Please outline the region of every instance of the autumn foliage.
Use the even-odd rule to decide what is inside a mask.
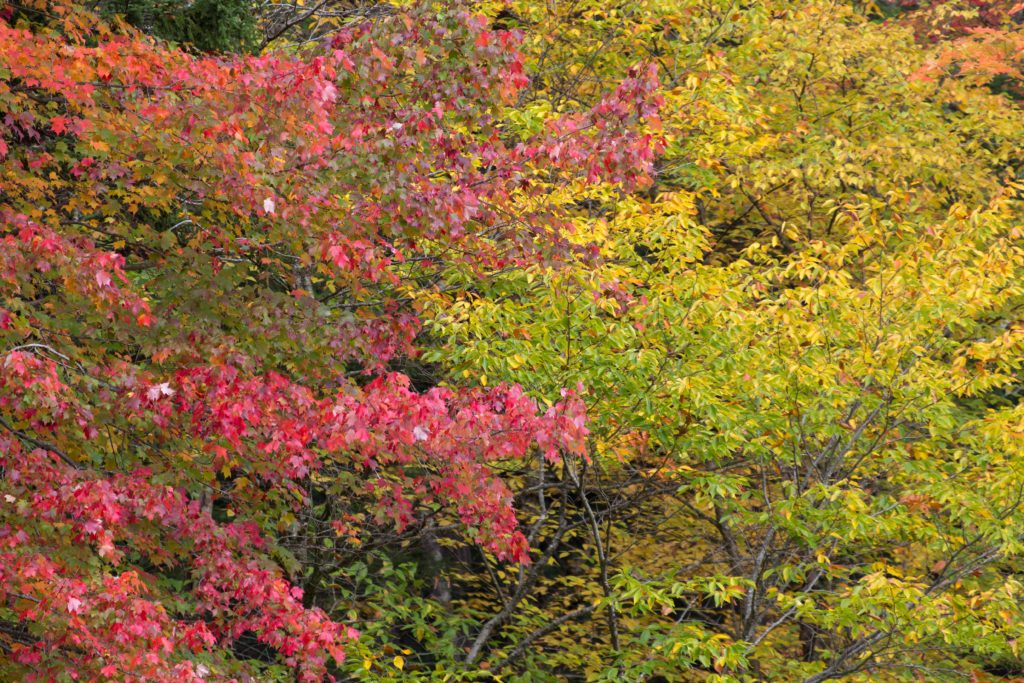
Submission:
[[[984,681],[1024,677],[1022,592],[1024,299],[1019,4],[974,0],[931,2],[644,0],[639,2],[231,3],[232,28],[195,25],[198,4],[31,1],[0,7],[0,679],[35,681],[651,681]],[[164,40],[205,35],[188,46]]]
[[[0,468],[4,498],[0,534],[0,580],[4,593],[3,677],[25,679],[228,680],[246,676],[246,666],[232,656],[232,644],[245,635],[267,646],[302,680],[319,680],[358,635],[355,627],[312,606],[275,558],[273,535],[281,519],[308,501],[308,482],[327,466],[349,473],[352,498],[380,524],[402,529],[413,521],[413,504],[451,508],[482,545],[504,559],[529,560],[505,487],[485,463],[542,448],[553,460],[561,449],[581,453],[586,429],[580,400],[571,394],[543,411],[517,387],[418,390],[391,364],[400,357],[415,358],[419,320],[402,297],[430,277],[434,262],[467,262],[481,270],[556,258],[565,251],[557,211],[518,212],[513,195],[533,192],[526,167],[632,183],[647,172],[652,146],[631,131],[637,118],[650,113],[654,76],[639,71],[588,113],[552,122],[551,133],[513,143],[501,136],[497,109],[527,83],[515,33],[487,31],[485,21],[457,5],[439,13],[412,11],[382,25],[356,24],[301,52],[237,58],[188,55],[124,28],[111,29],[68,2],[5,9],[0,31],[0,182],[2,329]],[[355,533],[344,514],[331,521],[338,535]]]

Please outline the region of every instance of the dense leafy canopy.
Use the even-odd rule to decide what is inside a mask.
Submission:
[[[439,3],[79,3],[41,0],[3,5],[0,26],[0,679],[93,681],[404,680],[981,681],[1023,677],[1024,407],[1020,402],[1024,291],[1020,5],[994,1],[893,2],[680,0]]]

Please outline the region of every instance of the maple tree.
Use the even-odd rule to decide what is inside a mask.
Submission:
[[[504,484],[484,464],[539,448],[553,459],[561,452],[583,452],[583,406],[573,394],[542,410],[515,385],[470,389],[413,386],[395,365],[418,355],[413,292],[436,287],[440,265],[465,262],[480,274],[570,255],[556,206],[520,210],[515,197],[533,193],[530,171],[632,184],[645,176],[653,147],[634,131],[637,120],[653,113],[655,78],[639,69],[585,114],[553,120],[548,133],[512,141],[501,135],[500,106],[526,84],[515,33],[488,31],[485,21],[456,3],[439,12],[420,6],[381,23],[352,25],[305,50],[248,57],[195,56],[144,37],[123,25],[111,28],[72,2],[5,5],[0,26],[0,218],[3,360],[0,364],[0,483],[1,676],[26,680],[240,680],[262,671],[313,681],[341,663],[358,630],[317,607],[283,538],[328,479],[343,506],[324,519],[339,538],[410,524],[421,507],[450,510],[469,536],[503,559],[528,560]],[[263,663],[244,656],[246,642],[261,643]]]

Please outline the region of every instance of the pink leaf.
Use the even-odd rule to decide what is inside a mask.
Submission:
[[[147,390],[147,397],[151,400],[155,401],[160,399],[164,395],[168,396],[172,395],[176,392],[170,388],[169,383],[165,382],[151,387]]]

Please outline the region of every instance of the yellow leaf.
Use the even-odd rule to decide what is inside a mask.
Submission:
[[[400,670],[403,670],[404,664],[404,659],[399,656],[395,656],[394,661],[393,659],[394,666]]]

